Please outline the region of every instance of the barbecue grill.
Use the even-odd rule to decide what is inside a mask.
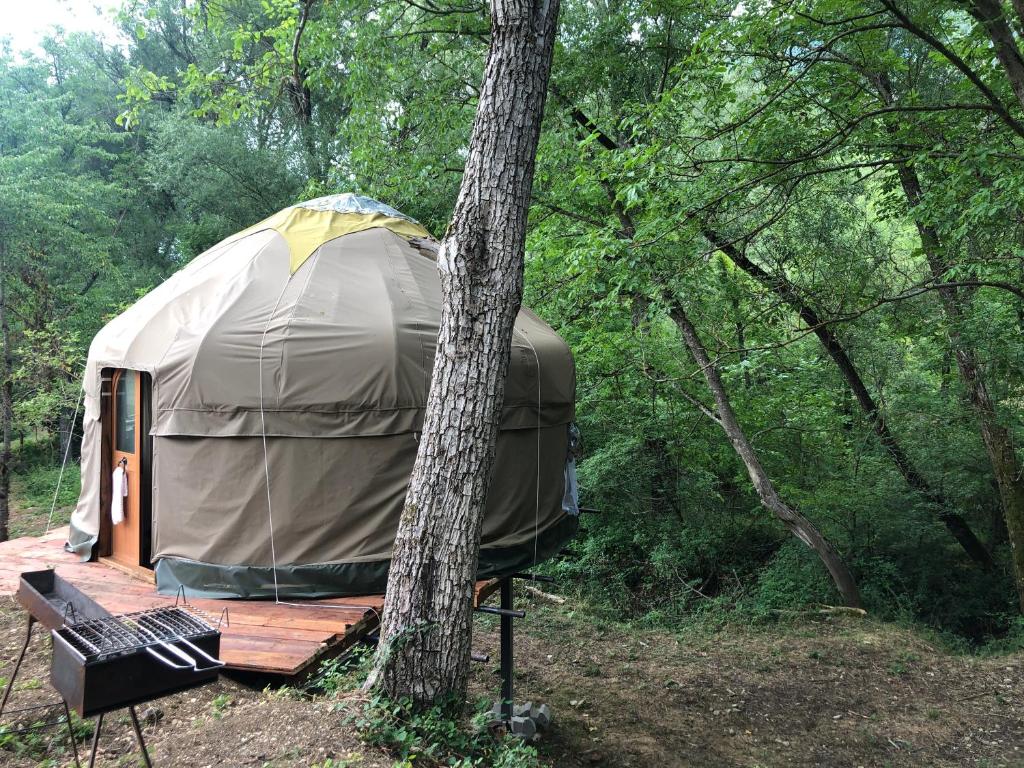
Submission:
[[[200,615],[187,607],[168,607],[68,624],[53,631],[53,655],[51,678],[52,685],[79,715],[86,717],[140,703],[161,696],[207,683],[215,679],[223,663],[217,660],[220,634]]]
[[[51,630],[53,644],[51,683],[63,700],[66,713],[69,705],[83,718],[97,715],[89,766],[94,764],[104,713],[127,706],[145,764],[151,766],[134,705],[214,681],[224,663],[218,660],[220,633],[205,614],[185,603],[115,616],[50,570],[23,573],[16,596],[29,615],[25,642],[0,704],[1,715],[31,638],[32,627],[36,620]],[[70,715],[65,716],[70,736]]]

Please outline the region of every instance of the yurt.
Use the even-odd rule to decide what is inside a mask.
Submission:
[[[109,558],[127,568],[154,569],[159,592],[211,597],[319,597],[374,593],[384,589],[392,546],[417,447],[431,375],[440,311],[437,245],[416,221],[381,203],[356,195],[336,195],[294,205],[209,249],[106,325],[91,344],[85,376],[81,495],[72,517],[68,548],[84,557]],[[576,531],[575,483],[571,448],[575,380],[573,359],[565,342],[536,315],[524,308],[517,319],[481,547],[480,576],[512,573],[555,554]]]

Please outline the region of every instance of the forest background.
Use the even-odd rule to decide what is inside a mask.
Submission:
[[[856,585],[858,600],[874,615],[929,627],[955,646],[1024,647],[1024,341],[1024,5],[1014,3],[808,0],[797,2],[569,2],[564,4],[530,213],[525,300],[562,334],[577,356],[582,502],[601,514],[586,514],[571,557],[549,566],[561,584],[602,612],[657,626],[760,620],[850,599],[801,534],[802,519],[812,526]],[[41,532],[65,452],[75,459],[80,378],[90,340],[103,323],[212,244],[299,200],[349,190],[381,199],[443,235],[458,189],[488,40],[487,6],[467,0],[371,3],[360,0],[127,0],[111,19],[120,36],[54,31],[34,51],[0,48],[0,257],[5,325],[0,414],[12,444],[0,463],[0,489],[11,478],[12,536]],[[77,467],[69,465],[55,506],[64,517],[77,495]]]

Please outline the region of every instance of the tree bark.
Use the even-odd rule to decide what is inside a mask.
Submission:
[[[9,538],[10,492],[10,466],[12,455],[11,447],[12,395],[11,373],[13,366],[7,305],[7,275],[6,244],[0,240],[0,343],[3,347],[0,351],[0,415],[0,432],[2,432],[2,445],[0,445],[0,541],[5,541]]]
[[[1010,0],[1010,3],[1016,14],[1016,19],[1017,35],[1024,34],[1024,0]]]
[[[996,56],[1001,64],[1020,105],[1024,108],[1024,59],[1017,45],[1016,39],[1003,8],[1000,0],[972,0],[968,6],[970,14],[983,26],[993,45]]]
[[[815,551],[828,571],[845,604],[851,607],[860,607],[861,601],[856,581],[843,560],[830,543],[817,529],[812,522],[790,506],[780,497],[736,417],[716,365],[711,361],[696,330],[682,306],[675,304],[669,312],[694,360],[700,368],[716,404],[715,420],[720,425],[744,464],[762,504],[780,520],[798,539]]]
[[[963,318],[963,309],[959,290],[954,287],[939,287],[938,292],[948,323],[948,334],[961,379],[965,386],[969,400],[978,418],[980,431],[998,489],[1012,555],[1016,587],[1022,611],[1024,611],[1024,469],[1018,461],[1012,439],[1007,429],[999,423],[996,410],[975,351],[964,339],[959,328]],[[941,242],[937,231],[913,214],[921,200],[923,191],[914,166],[907,164],[898,166],[899,178],[916,226],[929,269],[934,279],[941,283],[945,268],[941,255]]]
[[[378,689],[391,698],[408,697],[416,707],[445,703],[460,707],[464,701],[470,656],[473,599],[482,522],[504,392],[514,322],[521,303],[526,222],[537,146],[555,38],[559,0],[492,0],[490,45],[464,177],[451,223],[437,258],[443,299],[438,340],[423,430],[393,550],[379,646],[366,687]]]
[[[771,274],[749,259],[742,249],[730,244],[715,231],[705,227],[704,233],[709,242],[724,253],[741,269],[784,301],[815,334],[836,365],[873,430],[907,484],[937,508],[939,519],[970,558],[987,570],[994,566],[991,555],[972,530],[963,516],[955,511],[951,502],[945,495],[934,489],[905,452],[890,428],[886,419],[864,383],[856,367],[838,338],[802,298],[791,283],[783,276]]]

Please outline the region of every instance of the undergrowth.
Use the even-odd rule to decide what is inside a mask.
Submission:
[[[385,750],[396,759],[395,768],[411,768],[415,766],[447,766],[451,768],[471,768],[475,766],[487,766],[495,768],[533,768],[540,765],[536,750],[519,739],[491,726],[490,703],[485,700],[478,701],[472,716],[452,716],[459,708],[443,702],[427,709],[415,709],[408,699],[391,700],[377,693],[364,694],[360,689],[372,664],[373,648],[360,645],[346,656],[323,662],[315,676],[301,689],[294,690],[293,694],[303,696],[326,695],[337,699],[337,707],[345,712],[346,720],[366,744]]]
[[[348,713],[347,719],[367,744],[386,749],[397,758],[396,768],[410,768],[414,765],[449,766],[456,768],[470,768],[474,766],[490,766],[494,768],[529,768],[540,765],[536,750],[516,737],[488,728],[489,702],[479,701],[476,714],[468,720],[452,719],[450,706],[438,705],[425,710],[415,710],[407,698],[395,702],[375,693],[364,699],[352,699],[340,702]]]
[[[53,768],[65,764],[66,760],[53,757],[55,755],[68,756],[71,752],[68,740],[67,727],[63,720],[63,711],[58,719],[52,719],[54,714],[41,710],[33,717],[24,712],[0,726],[0,752],[8,752],[18,757],[31,759],[37,761],[37,768]],[[93,726],[90,721],[82,720],[76,713],[71,712],[71,728],[76,742],[83,743],[92,736]]]
[[[789,616],[814,612],[820,606],[842,603],[824,568],[812,551],[762,519],[723,515],[714,521],[625,513],[585,516],[580,534],[569,546],[572,555],[539,569],[557,580],[555,590],[569,595],[604,621],[618,621],[645,628],[673,631],[701,631],[733,625],[774,626]],[[896,525],[869,544],[846,540],[835,531],[859,585],[864,606],[872,617],[913,627],[941,639],[944,646],[956,652],[1000,653],[1024,646],[1024,632],[1005,552],[996,552],[998,567],[987,571],[976,566],[944,538],[944,531],[925,526],[913,538]]]
[[[44,439],[26,439],[23,444],[14,446],[11,480],[12,513],[10,523],[10,537],[42,535],[45,531],[59,478],[60,486],[51,527],[65,526],[80,493],[80,466],[70,458],[61,477],[61,458],[52,438]]]

